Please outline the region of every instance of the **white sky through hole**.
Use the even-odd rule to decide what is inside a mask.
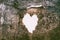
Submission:
[[[24,16],[23,20],[22,21],[23,23],[30,33],[33,33],[33,30],[35,30],[35,26],[36,27],[38,22],[38,18],[37,15],[34,14],[31,18],[30,14],[26,13]]]

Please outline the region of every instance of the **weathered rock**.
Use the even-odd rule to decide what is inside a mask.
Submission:
[[[59,17],[55,13],[43,13],[43,14],[42,13],[38,15],[39,21],[38,21],[38,25],[37,25],[36,30],[34,30],[33,34],[32,34],[32,40],[57,40],[57,39],[55,39],[55,37],[52,38],[52,36],[51,35],[55,36],[55,35],[57,35],[57,34],[54,34],[54,31],[55,33],[58,33],[58,32],[55,32],[55,30],[57,30],[57,28],[59,28],[60,27],[59,25],[59,21],[60,20]],[[60,38],[57,36],[57,38]],[[42,11],[43,12],[43,11]],[[59,35],[60,35],[60,34]],[[59,39],[58,40],[59,40]]]

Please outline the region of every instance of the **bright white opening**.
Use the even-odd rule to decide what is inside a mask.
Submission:
[[[1,16],[1,24],[3,24],[4,20],[3,16],[2,18]]]
[[[38,22],[38,18],[36,14],[34,14],[31,18],[30,14],[26,13],[24,16],[23,20],[22,21],[23,23],[30,33],[33,33],[33,29],[34,31],[36,26],[37,26]]]

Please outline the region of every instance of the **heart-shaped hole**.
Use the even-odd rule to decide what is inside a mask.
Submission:
[[[34,32],[32,31],[35,30],[35,26],[36,27],[38,23],[38,19],[37,15],[34,14],[33,16],[30,16],[30,14],[26,13],[24,16],[22,21],[23,23],[30,33]]]

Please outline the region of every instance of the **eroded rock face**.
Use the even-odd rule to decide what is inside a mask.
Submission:
[[[54,32],[57,31],[58,28],[58,31],[59,31],[59,22],[60,20],[56,13],[50,13],[46,11],[45,9],[41,9],[38,14],[36,14],[38,16],[38,24],[33,32],[30,37],[31,37],[31,40],[54,40],[54,39],[56,40],[54,36],[57,35],[57,33],[58,33],[58,35],[59,35],[60,32]],[[59,38],[59,36],[56,37]],[[53,36],[51,36],[52,34]],[[56,33],[56,34],[55,33]],[[54,34],[54,35],[53,34]]]
[[[59,17],[54,13],[46,13],[44,14],[39,14],[38,17],[39,19],[38,24],[35,31],[34,31],[32,36],[32,40],[40,40],[38,39],[43,40],[54,40],[55,39],[56,40],[55,37],[51,38],[53,37],[50,35],[54,34],[54,35],[53,36],[58,35],[56,34],[53,33],[55,32],[55,28],[56,30],[59,26]],[[58,36],[56,37],[60,38]],[[56,33],[58,33],[57,31]]]
[[[1,16],[0,16],[0,38],[1,40],[30,40],[30,37],[31,37],[31,40],[60,40],[60,25],[59,25],[59,22],[60,22],[59,20],[60,20],[57,15],[55,13],[48,13],[48,12],[44,12],[44,10],[43,11],[41,11],[42,9],[39,11],[40,13],[36,14],[38,18],[38,24],[33,32],[33,34],[31,34],[31,36],[26,28],[25,25],[23,25],[22,20],[23,19],[24,15],[26,12],[20,10],[20,13],[18,13],[18,15],[16,15],[17,14],[17,10],[15,8],[7,6],[6,9],[3,11],[0,9],[0,14]],[[1,17],[3,17],[4,18],[4,22],[1,24]],[[3,15],[1,15],[3,13]],[[34,13],[32,12],[32,13]],[[30,35],[30,36],[29,36]]]
[[[4,10],[4,12],[0,7],[0,16],[1,14],[0,19],[0,37],[1,35],[0,40],[29,40],[28,32],[24,25],[21,25],[21,19],[20,15],[17,14],[20,14],[16,12],[18,12],[18,10],[12,7],[8,6],[7,5],[5,9]],[[4,5],[4,4],[3,3],[3,5]],[[3,21],[3,19],[4,19],[4,20]]]
[[[60,30],[58,29],[59,28],[59,22],[60,20],[56,13],[50,13],[46,11],[45,9],[41,9],[39,10],[39,13],[36,14],[38,18],[38,24],[32,34],[30,34],[30,38],[31,40],[54,40],[55,39],[55,37],[52,38],[52,36],[51,35],[53,35],[54,36],[58,34],[54,34],[57,28],[58,29],[58,31]],[[56,33],[59,33],[59,32],[56,32]],[[59,38],[59,37],[57,36]],[[30,12],[29,12],[30,13]],[[33,15],[34,15],[34,14]],[[22,17],[23,18],[23,17]],[[54,34],[54,35],[53,34]],[[54,38],[54,39],[53,38]]]

